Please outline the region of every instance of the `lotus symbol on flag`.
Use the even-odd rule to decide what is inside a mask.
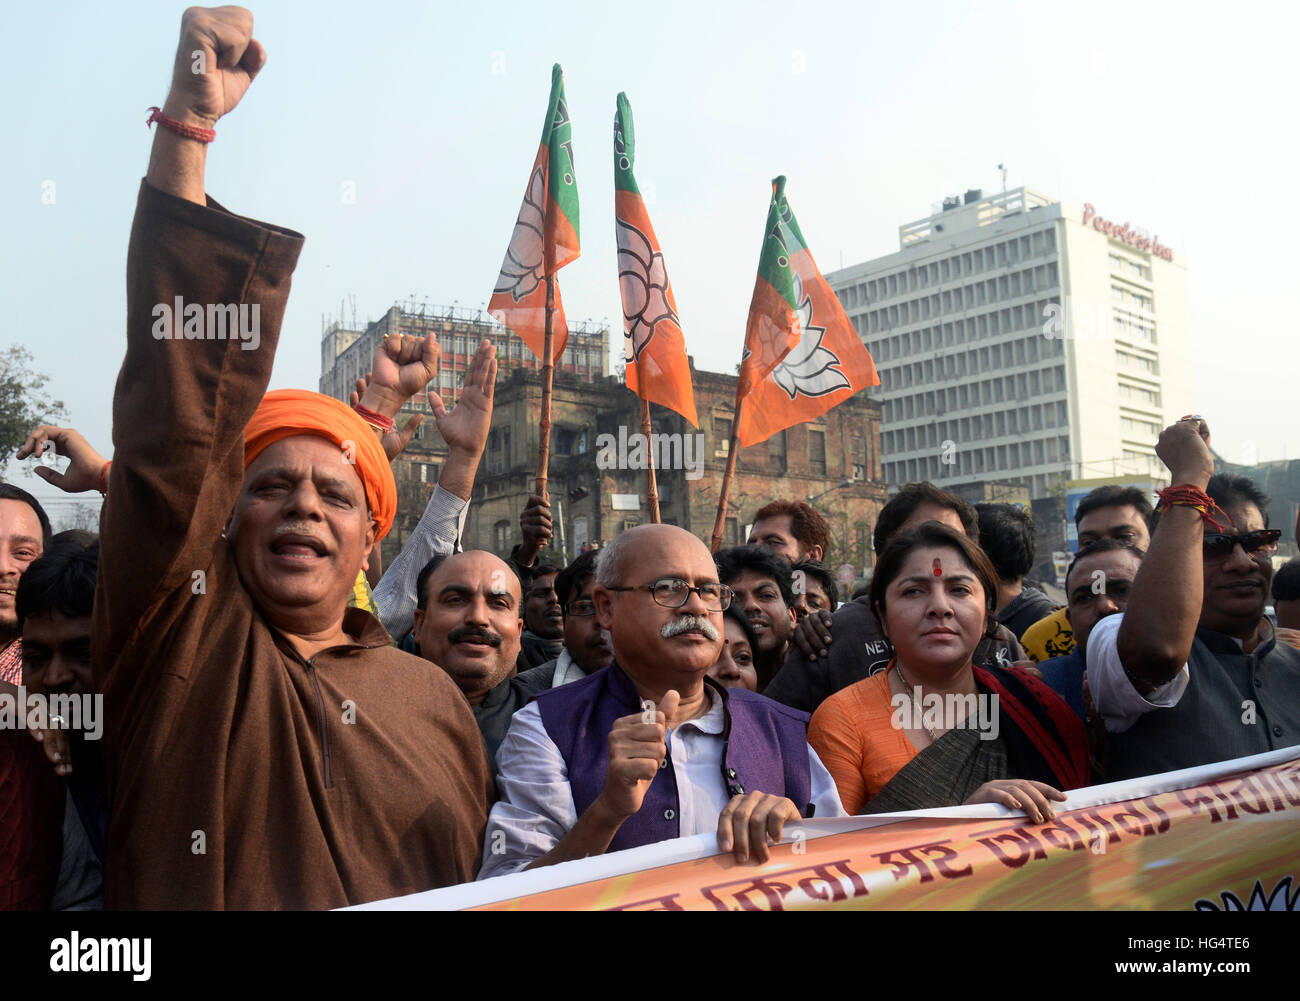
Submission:
[[[799,317],[801,328],[800,341],[773,371],[773,379],[792,401],[800,394],[812,397],[822,396],[852,386],[838,366],[841,361],[833,351],[821,346],[826,327],[813,325],[813,310],[811,299],[804,294],[801,279],[797,273],[792,273],[796,301],[800,302]]]
[[[680,326],[678,318],[668,300],[668,281],[662,253],[655,251],[646,236],[634,226],[617,219],[619,279],[625,322],[625,357],[628,362],[638,360],[653,336],[658,323],[667,319]]]
[[[543,279],[544,257],[543,230],[544,226],[544,204],[546,196],[546,180],[543,168],[539,164],[533,172],[505,257],[494,293],[510,293],[516,303],[535,291]]]
[[[1300,888],[1291,895],[1292,876],[1288,875],[1280,880],[1271,893],[1266,896],[1261,882],[1257,879],[1247,901],[1244,905],[1237,895],[1229,891],[1221,891],[1220,896],[1222,903],[1221,907],[1211,900],[1198,899],[1195,904],[1195,910],[1202,911],[1292,911],[1300,910]]]

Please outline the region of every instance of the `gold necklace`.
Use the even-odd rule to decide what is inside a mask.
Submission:
[[[894,662],[895,668],[899,681],[912,704],[918,707],[918,717],[923,728],[931,738],[932,742],[937,742],[938,738],[934,731],[925,723],[923,712],[923,708],[912,695],[912,691],[902,673],[900,664],[896,659]]]

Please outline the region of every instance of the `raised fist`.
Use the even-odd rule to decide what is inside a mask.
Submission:
[[[1161,433],[1155,448],[1158,456],[1171,471],[1171,484],[1191,484],[1204,489],[1214,472],[1214,459],[1209,447],[1210,435],[1208,424],[1200,417],[1187,417],[1169,426]]]
[[[253,14],[237,5],[213,8],[190,7],[183,16],[171,87],[162,113],[187,124],[211,129],[216,121],[236,107],[254,78],[265,64],[268,55],[261,43],[252,37]]]

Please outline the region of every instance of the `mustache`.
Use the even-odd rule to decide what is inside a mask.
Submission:
[[[674,619],[661,628],[661,636],[666,639],[671,638],[686,631],[697,630],[704,634],[709,640],[716,640],[720,637],[717,628],[706,618],[687,614]]]
[[[448,641],[454,644],[468,638],[479,638],[494,648],[500,646],[502,642],[502,637],[493,631],[477,627],[459,627],[448,633]]]

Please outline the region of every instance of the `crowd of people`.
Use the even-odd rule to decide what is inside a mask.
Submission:
[[[878,513],[870,586],[845,596],[823,562],[832,543],[825,520],[803,500],[774,499],[758,511],[747,543],[714,552],[682,527],[642,524],[563,564],[547,562],[553,525],[547,496],[531,496],[510,555],[460,549],[463,526],[492,416],[497,361],[488,341],[476,351],[455,409],[427,394],[449,456],[417,525],[391,566],[379,566],[378,545],[398,514],[392,463],[406,442],[392,418],[435,378],[440,350],[434,338],[387,337],[350,405],[312,392],[267,390],[301,235],[227,212],[204,192],[205,144],[182,130],[158,129],[128,248],[127,350],[116,388],[111,461],[72,428],[34,428],[18,457],[56,448],[69,468],[40,474],[62,490],[104,493],[100,532],[55,534],[37,499],[11,484],[0,485],[0,680],[6,692],[102,698],[100,740],[55,718],[31,729],[0,728],[0,908],[322,908],[362,903],[691,835],[716,833],[718,849],[745,864],[763,863],[787,826],[802,819],[994,802],[1046,823],[1068,790],[1300,744],[1300,561],[1272,573],[1282,530],[1268,527],[1268,500],[1248,478],[1215,473],[1206,420],[1191,415],[1164,428],[1156,448],[1171,480],[1156,510],[1139,488],[1096,489],[1077,507],[1078,550],[1065,576],[1063,608],[1025,580],[1035,562],[1035,526],[1021,507],[970,503],[929,482],[903,484]],[[188,10],[165,117],[205,130],[237,104],[265,59],[245,10]],[[262,342],[153,336],[153,305],[258,303]],[[216,69],[192,74],[187,54],[199,49]]]

